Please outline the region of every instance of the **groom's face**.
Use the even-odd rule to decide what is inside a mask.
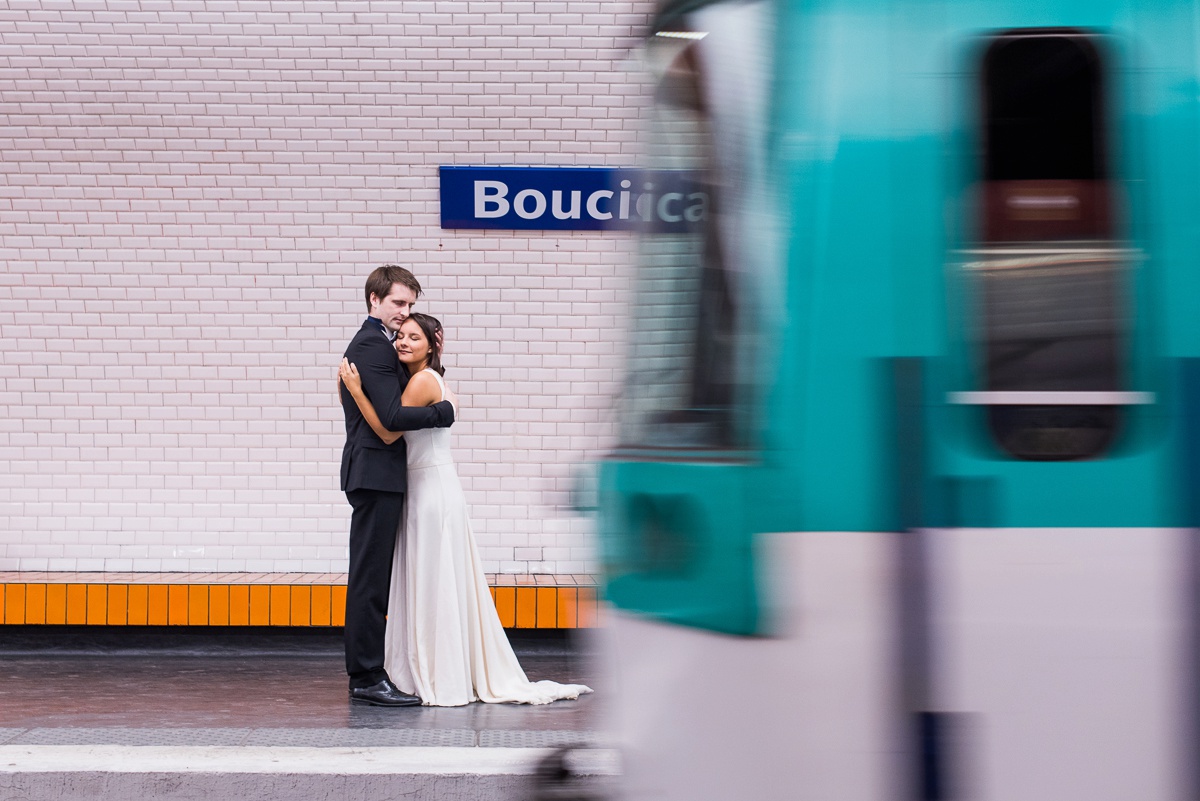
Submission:
[[[385,297],[381,299],[372,292],[371,298],[372,306],[371,314],[382,321],[383,325],[391,331],[398,331],[411,312],[416,300],[416,296],[412,289],[396,282]]]

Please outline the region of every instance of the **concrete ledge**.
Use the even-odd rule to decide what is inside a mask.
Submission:
[[[397,798],[435,798],[453,801],[472,799],[531,799],[535,788],[534,769],[552,749],[415,747],[411,748],[163,747],[100,745],[96,746],[0,746],[0,797],[35,801],[42,799],[128,799],[186,801],[231,798],[256,800],[302,798],[315,800],[360,801]],[[572,763],[577,772],[600,783],[618,773],[616,752],[594,749]]]

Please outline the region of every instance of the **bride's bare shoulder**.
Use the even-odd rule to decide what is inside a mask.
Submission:
[[[408,385],[421,387],[430,386],[438,386],[437,380],[430,370],[422,370],[410,377]]]
[[[438,401],[441,397],[441,389],[435,377],[428,371],[423,370],[412,376],[409,380],[403,395],[403,401],[405,405],[428,405]]]

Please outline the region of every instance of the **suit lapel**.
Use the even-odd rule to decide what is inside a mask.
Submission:
[[[369,320],[365,320],[360,329],[360,334],[368,337],[373,336],[379,337],[392,353],[399,363],[399,359],[391,342],[389,342],[378,326],[374,324]],[[401,393],[406,387],[409,379],[406,371],[403,365],[398,363],[398,382]]]

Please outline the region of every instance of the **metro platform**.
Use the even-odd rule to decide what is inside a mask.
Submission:
[[[471,704],[460,708],[382,708],[349,704],[340,627],[267,627],[0,625],[0,799],[345,799],[437,798],[442,799],[601,798],[616,769],[616,758],[598,731],[598,712],[606,690],[597,668],[591,632],[582,630],[509,631],[510,637],[529,678],[589,684],[596,694],[543,706]],[[533,775],[540,765],[565,753],[581,792],[550,788]]]

